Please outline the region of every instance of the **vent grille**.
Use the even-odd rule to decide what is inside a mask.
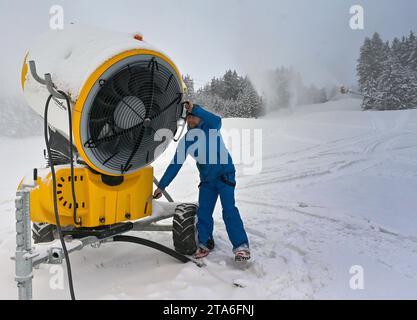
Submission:
[[[70,175],[66,176],[62,176],[58,179],[57,184],[57,197],[59,205],[69,210],[73,209],[74,204],[72,196],[71,187],[71,176]],[[86,209],[87,207],[86,195],[82,192],[77,192],[77,201],[76,205],[77,209]],[[84,175],[74,175],[74,181],[76,188],[78,188],[78,184],[83,183],[85,179]]]

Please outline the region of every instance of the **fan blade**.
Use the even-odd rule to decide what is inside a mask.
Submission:
[[[159,112],[155,114],[155,115],[151,117],[151,121],[152,120],[156,118],[161,115],[168,110],[169,110],[170,107],[176,103],[177,104],[181,103],[183,94],[182,93],[178,93],[176,98],[173,100],[167,105]]]
[[[109,136],[97,139],[94,139],[90,138],[84,145],[85,147],[90,148],[96,148],[101,144],[107,142],[109,142],[117,138],[132,132],[138,129],[143,127],[143,123],[140,123],[130,128],[122,130],[113,134]]]
[[[150,102],[147,106],[146,104],[146,114],[145,118],[148,118],[152,109],[154,103],[155,91],[155,69],[159,70],[159,68],[156,60],[153,56],[149,63],[148,67],[151,66],[151,97]]]
[[[99,110],[100,112],[95,114],[98,116],[114,114],[113,113],[116,107],[114,102],[110,103],[106,102],[102,97],[98,96],[97,97],[95,100],[96,105],[97,104],[100,109]],[[115,101],[121,100],[120,99],[113,97],[112,97],[114,100]]]
[[[127,172],[130,168],[130,164],[137,151],[138,150],[140,145],[142,142],[145,131],[145,127],[143,125],[135,144],[133,149],[125,165],[123,166],[122,164],[121,169],[121,173]]]
[[[130,80],[131,76],[129,69],[125,69],[125,70],[112,79],[110,84],[112,89],[117,94],[115,95],[123,97],[133,95],[129,88],[128,84]]]

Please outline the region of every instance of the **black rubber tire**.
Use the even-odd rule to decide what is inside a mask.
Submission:
[[[32,230],[32,237],[33,239],[35,244],[42,243],[47,243],[55,240],[55,236],[56,226],[54,225],[49,224],[45,223],[33,223]]]
[[[185,255],[191,255],[195,253],[198,245],[196,223],[197,225],[197,212],[198,206],[194,204],[185,203],[177,206],[175,212],[173,220],[173,241],[175,250],[179,253]]]

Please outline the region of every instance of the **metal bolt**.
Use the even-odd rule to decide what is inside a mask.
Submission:
[[[130,219],[131,218],[131,214],[130,213],[126,213],[125,216],[126,219]]]
[[[147,128],[151,126],[152,120],[150,118],[146,118],[145,120],[144,118],[143,125],[146,129]]]
[[[103,224],[105,223],[105,218],[104,217],[100,217],[99,222]]]

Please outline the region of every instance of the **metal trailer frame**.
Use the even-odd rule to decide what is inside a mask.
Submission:
[[[63,249],[60,242],[56,240],[47,245],[43,244],[40,246],[32,246],[32,237],[30,213],[30,193],[33,187],[31,186],[23,186],[18,192],[15,200],[16,214],[16,247],[15,256],[11,258],[15,260],[15,280],[17,283],[19,300],[31,300],[33,297],[32,291],[33,269],[42,264],[62,264],[64,259]],[[176,207],[181,203],[154,201],[152,205],[158,209],[155,215],[142,219],[132,223],[132,228],[126,231],[122,231],[107,237],[101,238],[94,236],[89,236],[79,239],[71,239],[71,237],[65,237],[68,253],[78,251],[89,245],[97,248],[102,244],[113,242],[126,242],[140,244],[157,250],[169,255],[183,263],[193,262],[200,267],[205,265],[204,264],[190,257],[180,254],[172,249],[152,241],[145,239],[122,234],[134,231],[172,231],[172,225],[158,225],[157,222],[174,217]]]

